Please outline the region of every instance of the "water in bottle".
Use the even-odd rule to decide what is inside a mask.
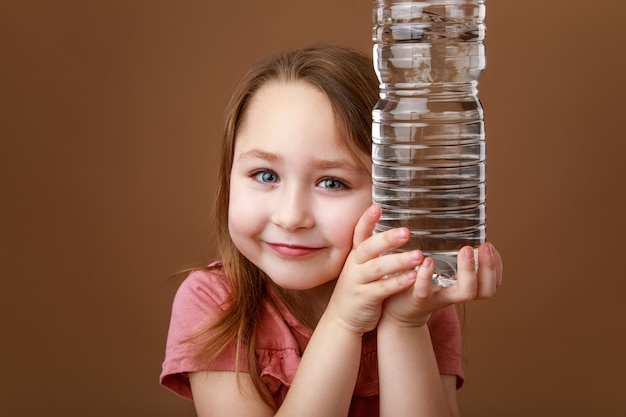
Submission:
[[[485,66],[485,0],[375,1],[373,15],[374,66],[380,82],[380,98],[373,111],[373,139],[372,158],[373,200],[382,207],[383,214],[376,227],[377,232],[403,226],[411,229],[411,240],[398,251],[420,249],[435,261],[434,285],[449,286],[455,282],[457,250],[467,245],[477,248],[486,239],[485,218],[485,133],[482,108],[478,96],[478,79]]]

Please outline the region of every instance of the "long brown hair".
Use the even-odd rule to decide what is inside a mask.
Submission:
[[[318,46],[284,52],[265,59],[252,66],[244,76],[228,104],[221,154],[215,212],[218,251],[221,261],[221,270],[232,291],[225,311],[218,319],[196,334],[194,338],[198,348],[195,360],[209,364],[234,343],[237,354],[236,363],[239,364],[239,352],[245,349],[250,376],[259,394],[262,383],[258,375],[255,351],[255,331],[258,314],[263,299],[267,299],[268,286],[274,286],[297,317],[307,324],[306,305],[298,305],[294,297],[276,287],[266,275],[240,253],[231,240],[228,227],[228,210],[230,186],[230,176],[233,163],[235,141],[241,121],[253,96],[266,82],[305,82],[318,88],[327,95],[331,103],[347,148],[356,155],[370,154],[371,150],[371,112],[378,98],[378,83],[372,64],[372,60],[356,50],[334,46]],[[268,403],[272,403],[271,398],[265,398]]]

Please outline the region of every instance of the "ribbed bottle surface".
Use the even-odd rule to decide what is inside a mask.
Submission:
[[[382,207],[383,214],[376,227],[376,232],[404,226],[411,230],[412,240],[399,250],[421,249],[435,260],[436,269],[435,284],[447,285],[456,272],[456,254],[465,245],[476,247],[485,241],[485,133],[482,108],[478,98],[477,81],[486,64],[484,44],[485,32],[484,20],[486,7],[484,0],[435,0],[430,1],[374,1],[373,22],[374,66],[380,81],[380,99],[373,110],[372,151],[373,200]]]

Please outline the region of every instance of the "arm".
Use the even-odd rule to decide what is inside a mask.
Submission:
[[[472,248],[463,248],[458,260],[459,267],[457,284],[447,289],[432,289],[430,282],[434,268],[431,260],[427,259],[421,264],[415,284],[412,289],[396,295],[386,301],[382,317],[378,327],[378,354],[380,386],[381,417],[426,416],[459,416],[456,399],[455,378],[450,376],[440,376],[433,349],[429,331],[426,323],[432,311],[447,305],[494,296],[497,286],[501,283],[502,267],[499,255],[490,245],[483,245],[479,251],[479,271],[475,271]]]
[[[221,416],[235,416],[268,417],[273,416],[274,412],[263,400],[254,387],[249,374],[240,372],[238,380],[236,372],[194,372],[189,375],[195,409],[198,417]]]
[[[451,416],[443,387],[431,341],[427,325],[416,327],[399,327],[386,320],[381,320],[378,329],[378,354],[381,409],[380,416]],[[399,410],[407,410],[407,414],[402,414]]]
[[[270,408],[253,387],[249,373],[239,373],[241,391],[234,372],[202,372],[191,374],[190,379],[196,410],[199,417],[212,416],[249,416],[253,417],[286,416],[320,416],[327,417],[347,415],[359,368],[362,340],[362,335],[335,324],[330,315],[324,315],[316,328],[303,356],[292,385],[284,402],[277,411]]]
[[[372,206],[361,218],[355,228],[353,246],[335,286],[327,307],[320,319],[306,348],[292,384],[284,401],[276,411],[264,404],[260,395],[253,389],[250,377],[244,373],[240,375],[242,390],[238,388],[234,373],[204,372],[191,375],[192,390],[199,417],[215,417],[241,415],[256,417],[276,416],[345,417],[348,413],[359,369],[363,334],[375,328],[380,318],[383,301],[391,295],[407,290],[415,282],[415,274],[401,272],[413,269],[422,260],[413,253],[403,253],[380,257],[380,253],[399,247],[409,239],[408,230],[404,229],[371,235],[380,213],[380,207]],[[387,274],[395,277],[383,280],[379,278]]]

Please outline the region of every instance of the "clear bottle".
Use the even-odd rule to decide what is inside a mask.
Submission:
[[[486,10],[485,0],[375,1],[373,13],[374,64],[380,83],[380,98],[373,111],[373,143],[372,156],[373,200],[382,207],[383,214],[375,229],[379,232],[402,226],[411,229],[411,240],[398,251],[421,249],[436,262],[432,285],[448,286],[454,283],[458,250],[467,245],[477,248],[486,239],[485,182],[485,133],[482,107],[478,98],[478,79],[486,64],[484,43],[485,33],[484,19]]]

